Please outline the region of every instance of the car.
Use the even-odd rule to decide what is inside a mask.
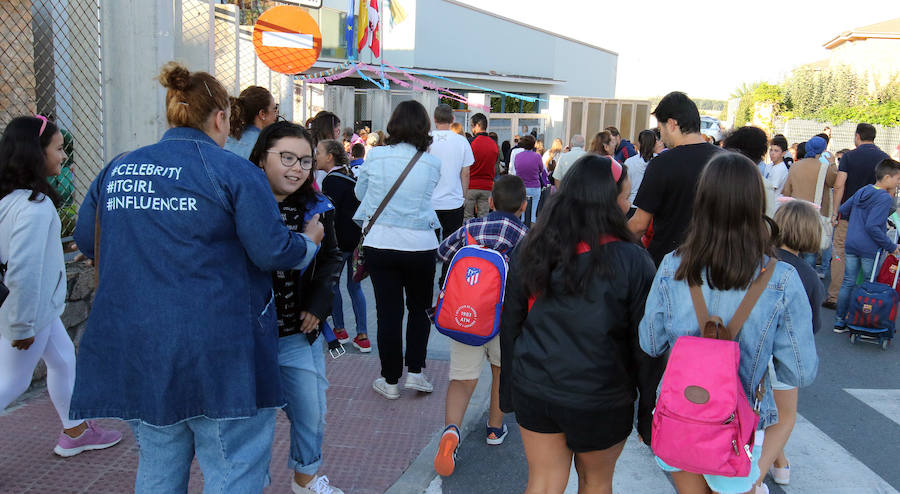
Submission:
[[[701,133],[708,136],[712,137],[715,143],[720,142],[724,136],[722,130],[719,120],[712,117],[705,116],[701,116]]]

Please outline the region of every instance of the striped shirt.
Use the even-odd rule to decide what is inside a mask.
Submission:
[[[449,262],[460,248],[466,245],[466,229],[473,238],[476,244],[498,251],[508,259],[509,253],[527,233],[527,228],[514,214],[494,211],[485,217],[471,219],[466,224],[444,240],[438,248],[438,258],[444,262]]]

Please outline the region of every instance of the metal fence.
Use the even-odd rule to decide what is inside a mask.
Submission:
[[[69,235],[74,227],[75,213],[87,187],[104,161],[103,151],[104,133],[103,125],[102,68],[100,56],[100,0],[13,0],[0,2],[0,128],[4,128],[16,116],[42,114],[55,121],[63,133],[67,155],[62,174],[51,181],[63,197],[64,204],[60,211],[63,237]]]
[[[829,150],[838,151],[845,148],[854,149],[854,138],[857,122],[845,122],[839,125],[812,120],[794,119],[786,121],[775,120],[774,132],[784,134],[789,143],[805,142],[814,135],[822,132],[826,126],[831,127],[831,139],[829,143]],[[875,144],[889,154],[895,149],[900,141],[900,127],[887,127],[876,125],[876,135]]]

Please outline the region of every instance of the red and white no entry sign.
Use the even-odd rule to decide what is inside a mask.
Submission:
[[[257,56],[273,71],[285,74],[297,74],[311,67],[319,57],[322,47],[322,36],[316,21],[300,7],[288,6],[277,6],[266,11],[258,18],[253,31],[253,43]]]

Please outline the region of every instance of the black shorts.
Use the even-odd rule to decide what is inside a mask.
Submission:
[[[539,433],[564,433],[566,440],[566,444],[573,452],[580,453],[607,449],[628,438],[633,428],[634,418],[634,405],[629,405],[621,408],[601,410],[583,410],[558,406],[513,390],[512,399],[517,422],[522,428]]]

